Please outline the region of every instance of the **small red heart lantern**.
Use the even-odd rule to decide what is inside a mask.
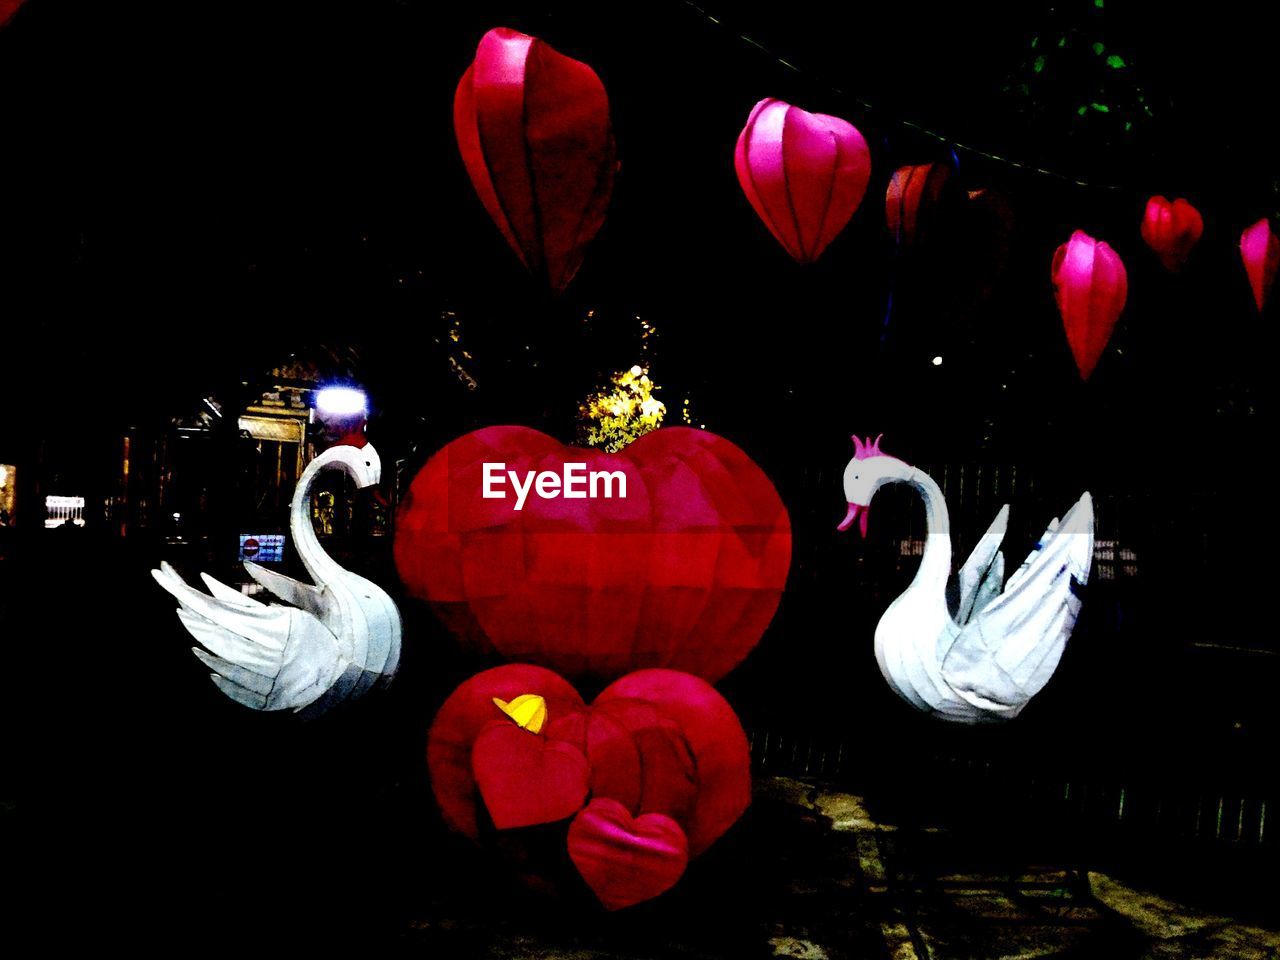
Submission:
[[[651,432],[617,453],[564,446],[545,434],[521,426],[485,427],[457,439],[432,456],[412,482],[397,518],[394,551],[398,571],[411,594],[428,601],[464,645],[508,660],[535,662],[576,678],[612,679],[642,667],[671,667],[714,681],[725,674],[755,646],[777,608],[790,564],[791,534],[787,512],[766,474],[734,444],[707,431],[675,426]],[[523,484],[528,496],[518,503],[516,485]]]
[[[737,717],[726,701],[704,680],[670,670],[645,670],[630,674],[605,689],[589,707],[559,675],[533,665],[511,664],[484,671],[461,684],[440,709],[428,733],[427,757],[432,786],[446,824],[479,841],[484,812],[498,831],[565,822],[567,851],[582,877],[607,909],[618,909],[660,895],[680,878],[689,859],[702,853],[736,822],[750,803],[750,749]],[[531,863],[524,866],[534,870],[548,865]]]
[[[870,152],[862,135],[853,125],[837,117],[811,113],[769,97],[755,105],[737,141],[734,166],[740,184],[753,208],[776,238],[798,263],[815,261],[849,221],[863,198],[871,172]]]
[[[886,192],[886,222],[895,243],[902,247],[909,247],[914,243],[921,228],[926,225],[932,208],[940,199],[951,174],[951,166],[942,162],[899,167],[891,177]]]
[[[1261,313],[1266,303],[1280,263],[1280,242],[1272,228],[1269,218],[1264,217],[1249,227],[1241,234],[1240,251],[1257,308]]]
[[[608,910],[616,910],[653,898],[673,886],[686,870],[689,854],[687,838],[676,821],[663,813],[647,813],[635,818],[623,803],[606,797],[594,798],[575,818],[569,829],[567,845],[573,863],[589,886]]]
[[[1183,267],[1191,251],[1199,241],[1203,233],[1203,220],[1197,209],[1184,199],[1180,198],[1171,201],[1157,194],[1148,200],[1141,228],[1141,235],[1144,241],[1157,255],[1165,268],[1171,272],[1177,272]]]
[[[1072,353],[1082,378],[1089,379],[1109,341],[1127,299],[1127,275],[1121,259],[1105,242],[1098,241],[1078,229],[1055,253],[1052,264],[1052,279],[1057,304]]]
[[[562,55],[538,39],[506,28],[495,28],[482,37],[474,60],[457,87],[454,105],[455,132],[464,164],[484,207],[529,271],[545,277],[554,291],[563,291],[580,267],[586,246],[603,224],[617,166],[607,93],[598,75],[587,65]]]

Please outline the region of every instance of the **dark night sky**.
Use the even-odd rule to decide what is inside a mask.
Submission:
[[[1021,728],[1121,764],[1147,749],[1152,769],[1173,765],[1150,739],[1213,740],[1236,721],[1264,721],[1274,666],[1214,660],[1209,685],[1183,646],[1192,637],[1257,645],[1248,617],[1263,612],[1270,578],[1255,453],[1271,435],[1274,304],[1258,317],[1235,249],[1241,228],[1280,207],[1272,129],[1273,42],[1248,4],[1014,3],[705,3],[720,25],[681,1],[525,5],[441,4],[424,0],[224,4],[28,1],[0,36],[0,402],[11,420],[0,441],[0,462],[29,457],[38,439],[49,440],[47,469],[91,484],[103,468],[98,451],[129,425],[154,425],[316,343],[351,345],[377,410],[370,430],[385,459],[416,458],[476,424],[518,421],[568,437],[577,401],[607,373],[639,360],[637,313],[660,329],[650,366],[671,411],[688,395],[697,420],[741,445],[769,470],[793,515],[797,562],[778,628],[725,689],[743,713],[777,720],[841,695],[840,658],[867,655],[832,633],[847,599],[828,570],[846,577],[859,548],[833,537],[850,431],[886,433],[885,449],[912,461],[1020,464],[1044,480],[1039,499],[1014,506],[1025,539],[1087,486],[1099,500],[1103,535],[1122,535],[1143,557],[1143,578],[1123,604],[1097,604],[1044,707]],[[228,714],[178,639],[180,630],[141,572],[155,558],[130,555],[127,581],[109,549],[69,562],[47,555],[60,583],[103,577],[100,596],[121,618],[110,630],[170,652],[122,673],[149,686],[147,702],[100,680],[122,672],[106,647],[62,683],[59,705],[29,704],[65,756],[92,756],[82,777],[55,760],[42,789],[68,818],[80,814],[72,791],[94,786],[117,797],[89,823],[99,841],[122,821],[125,839],[105,847],[190,880],[206,835],[180,818],[236,807],[256,774],[299,804],[323,790],[326,752],[396,730],[356,765],[368,789],[345,785],[315,811],[315,826],[342,801],[400,818],[426,795],[414,754],[438,693],[410,655],[399,697],[338,733],[292,734]],[[473,196],[450,126],[453,91],[484,30],[505,23],[595,66],[610,93],[622,167],[606,224],[567,294],[553,301],[528,280]],[[873,179],[855,220],[815,266],[794,266],[751,212],[732,174],[732,145],[753,103],[768,95],[851,119],[869,139]],[[1006,255],[969,219],[951,223],[928,253],[894,271],[881,198],[892,168],[939,158],[941,145],[900,124],[906,118],[992,152],[1093,182],[1087,189],[959,151],[961,183],[1007,196],[1014,228]],[[1093,381],[1082,386],[1067,351],[1048,280],[1051,253],[1077,226],[1110,242],[1129,266],[1130,303]],[[1205,214],[1206,233],[1184,276],[1167,277],[1137,235],[1148,194],[1190,197]],[[1075,113],[1096,96],[1097,69],[1050,65],[1022,98],[1034,37],[1060,37],[1122,53],[1129,71],[1105,88],[1115,111]],[[480,389],[464,391],[439,345],[445,309],[461,319]],[[101,626],[85,609],[44,625],[54,641],[82,646]],[[265,742],[296,756],[282,766],[235,766],[268,729]],[[86,729],[120,748],[118,764],[83,744]],[[890,701],[874,673],[864,687],[868,713]],[[1118,134],[1139,89],[1152,114]],[[743,33],[802,69],[792,72],[741,39]],[[200,756],[216,755],[240,773],[216,776]],[[885,299],[896,278],[895,311],[882,340]],[[1137,676],[1141,703],[1114,701]],[[1155,651],[1160,662],[1149,681],[1134,673]],[[224,865],[206,892],[235,874]]]

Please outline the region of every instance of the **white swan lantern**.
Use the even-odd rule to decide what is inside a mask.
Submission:
[[[315,457],[300,477],[291,503],[290,528],[300,559],[315,585],[303,583],[245,560],[244,567],[251,577],[284,603],[266,605],[202,573],[209,595],[192,587],[167,562],[151,572],[157,583],[179,602],[178,616],[188,631],[206,649],[192,648],[196,656],[213,671],[212,680],[228,697],[255,710],[307,710],[308,714],[320,713],[342,701],[359,697],[377,683],[390,682],[400,662],[401,620],[395,604],[385,592],[365,578],[344,569],[323,550],[313,528],[310,513],[311,489],[319,473],[329,468],[347,471],[359,489],[377,484],[381,476],[381,461],[373,445],[337,445]]]
[[[904,482],[920,493],[925,502],[927,533],[921,564],[909,587],[889,605],[876,626],[874,649],[879,668],[892,689],[916,709],[946,720],[968,724],[1011,719],[1045,686],[1055,670],[1082,605],[1077,589],[1088,580],[1094,546],[1094,517],[1091,497],[1086,491],[1060,522],[1055,518],[1020,568],[1004,583],[1004,558],[999,548],[1007,526],[1009,507],[1005,504],[957,574],[954,606],[948,606],[948,581],[951,574],[951,548],[947,507],[941,489],[926,473],[880,451],[880,437],[863,441],[854,435],[855,454],[844,471],[843,484],[849,511],[837,528],[844,532],[857,521],[865,538],[870,504],[881,485]]]

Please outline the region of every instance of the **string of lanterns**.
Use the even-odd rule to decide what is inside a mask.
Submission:
[[[607,93],[593,68],[559,53],[539,39],[500,27],[482,37],[474,61],[461,80],[455,98],[455,131],[464,163],[481,202],[523,264],[557,292],[564,290],[581,264],[587,244],[601,228],[618,166]],[[734,167],[740,186],[759,218],[792,258],[801,264],[814,262],[847,225],[863,201],[871,172],[871,156],[865,139],[853,124],[839,117],[813,113],[769,97],[754,106],[735,145]],[[1106,348],[1127,299],[1128,285],[1124,263],[1109,245],[1078,230],[1054,253],[1050,274],[1065,333],[1082,379],[1088,380]],[[901,167],[891,176],[885,198],[886,225],[901,248],[912,243],[931,204],[937,203],[953,170],[944,162]],[[1168,272],[1179,272],[1204,232],[1203,216],[1186,199],[1151,196],[1146,206],[1140,234]],[[1280,239],[1266,216],[1243,231],[1238,249],[1259,312],[1268,300],[1280,262]]]

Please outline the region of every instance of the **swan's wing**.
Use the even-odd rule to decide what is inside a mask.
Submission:
[[[260,602],[221,582],[206,573],[200,573],[201,578],[212,596],[225,602],[242,607],[251,608],[263,606]],[[166,565],[162,561],[162,567]]]
[[[959,599],[954,619],[958,625],[963,626],[968,623],[974,613],[999,592],[1003,581],[1004,560],[999,548],[1007,529],[1010,505],[1005,504],[998,513],[986,532],[975,545],[969,557],[958,572]]]
[[[179,602],[179,619],[194,638],[209,652],[197,651],[197,656],[214,671],[214,682],[231,698],[254,709],[269,710],[296,708],[312,703],[331,687],[346,666],[334,635],[315,617],[304,611],[286,607],[264,605],[219,584],[219,596],[208,595],[188,585],[169,564],[151,572],[156,582]]]
[[[1054,517],[1050,522],[1031,552],[1010,578],[1006,586],[1012,588],[1029,568],[1045,544],[1050,542],[1053,534],[1057,531],[1060,521],[1058,517]]]
[[[327,592],[322,588],[300,582],[277,572],[266,569],[251,561],[244,561],[244,569],[254,580],[283,602],[308,612],[320,619],[327,622],[331,612],[330,600]]]
[[[348,664],[332,685],[317,699],[312,703],[295,708],[303,720],[313,719],[350,697],[365,671],[356,664]]]
[[[1008,716],[1014,716],[1045,685],[1055,669],[1074,626],[1081,604],[1076,588],[1087,582],[1093,553],[1094,523],[1092,500],[1087,492],[1046,536],[1010,580],[1003,593],[973,617],[951,647],[943,663],[943,675],[959,695],[980,708]]]
[[[970,615],[970,619],[980,613],[993,600],[1000,595],[1004,586],[1004,578],[1005,564],[1003,552],[997,552],[996,557],[983,580],[978,586],[976,590]]]

